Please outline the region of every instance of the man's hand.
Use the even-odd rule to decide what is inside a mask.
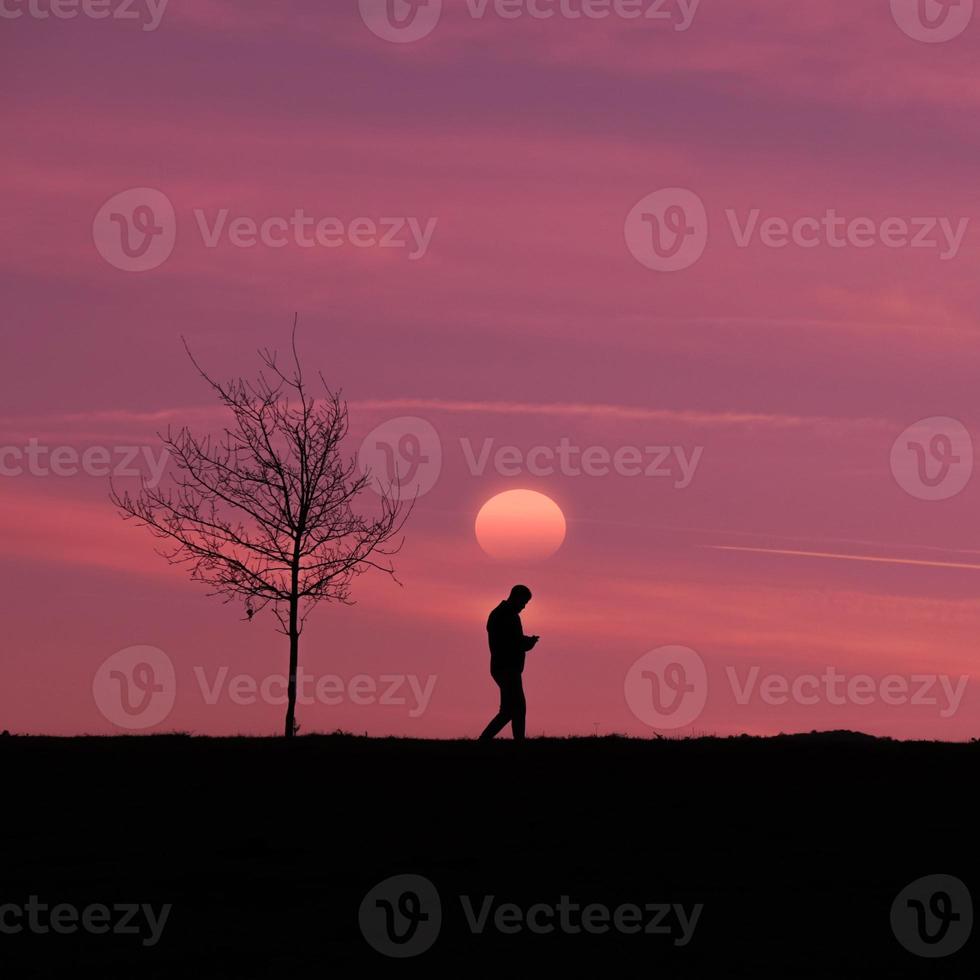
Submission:
[[[531,645],[529,649],[533,648],[539,640],[540,636],[536,635],[532,635],[529,639],[531,641]]]

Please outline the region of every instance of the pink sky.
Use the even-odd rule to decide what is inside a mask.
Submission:
[[[411,516],[396,585],[378,575],[358,580],[355,608],[321,606],[306,630],[300,662],[311,675],[435,678],[423,711],[401,704],[315,703],[298,709],[303,729],[447,737],[477,734],[496,708],[483,628],[487,612],[519,580],[535,590],[524,627],[543,636],[526,669],[530,734],[650,733],[625,696],[629,668],[650,649],[677,644],[698,652],[709,678],[704,708],[690,724],[661,732],[763,733],[844,727],[900,737],[972,738],[980,721],[980,483],[976,477],[947,499],[927,500],[902,487],[889,460],[899,434],[921,419],[950,418],[980,440],[980,193],[977,189],[980,15],[947,43],[923,43],[899,29],[888,3],[701,3],[686,31],[659,20],[473,17],[465,0],[445,0],[437,28],[413,43],[389,43],[368,30],[355,0],[333,3],[169,0],[154,31],[123,18],[35,18],[22,0],[3,0],[20,18],[0,18],[5,203],[2,236],[6,334],[0,446],[147,447],[165,424],[215,425],[211,397],[184,357],[180,335],[220,377],[255,372],[257,346],[285,346],[293,311],[299,311],[302,355],[351,401],[351,454],[372,428],[402,416],[426,419],[441,440],[442,470]],[[0,475],[0,557],[5,623],[0,729],[58,733],[118,731],[93,699],[93,676],[110,655],[136,645],[157,647],[175,664],[175,704],[155,730],[273,733],[281,726],[281,705],[207,702],[197,677],[283,674],[287,649],[267,616],[250,624],[154,556],[151,537],[117,518],[102,475]],[[380,246],[207,245],[204,235],[224,208],[228,218],[322,218],[435,220],[424,254]],[[673,477],[472,472],[466,451],[502,447],[678,447],[699,460],[687,486]],[[526,567],[489,559],[474,541],[473,519],[486,498],[517,486],[544,491],[564,509],[569,535],[555,557]],[[686,188],[703,201],[710,229],[702,258],[680,272],[651,271],[627,248],[623,224],[637,201],[662,188]],[[92,224],[106,200],[132,188],[155,188],[173,204],[177,240],[167,261],[145,272],[120,271],[96,249]],[[934,218],[937,247],[817,247],[738,245],[726,211],[742,226],[751,211],[790,223],[831,212],[869,225]],[[766,703],[757,693],[741,705],[732,687],[753,671],[787,680],[826,672],[875,679],[871,703]],[[886,704],[879,681],[934,677],[923,704]],[[962,696],[946,711],[942,684],[965,679]],[[943,251],[940,220],[963,234]]]

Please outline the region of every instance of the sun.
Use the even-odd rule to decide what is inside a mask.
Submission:
[[[523,489],[516,489],[497,494],[482,506],[475,520],[475,533],[481,548],[492,558],[508,560],[539,560],[552,556],[561,546],[566,536],[566,521],[561,509],[551,498],[539,492]]]

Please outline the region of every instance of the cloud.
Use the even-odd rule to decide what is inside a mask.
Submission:
[[[948,561],[904,558],[890,556],[849,554],[845,553],[724,545],[698,545],[700,547],[712,550],[776,555],[777,556],[824,559],[862,562],[970,570],[980,570],[980,564]]]
[[[884,419],[786,415],[777,413],[719,412],[596,403],[519,402],[484,400],[460,400],[429,398],[383,398],[379,399],[356,399],[348,403],[352,412],[393,413],[421,412],[497,416],[548,417],[554,419],[584,418],[599,424],[646,422],[728,428],[761,426],[776,429],[845,427],[850,431],[858,428],[888,430],[895,424]],[[36,436],[43,426],[48,436],[73,434],[74,438],[115,437],[138,430],[145,435],[163,426],[210,425],[228,420],[228,410],[221,406],[187,406],[144,411],[124,409],[96,410],[0,419],[9,439],[12,433]],[[72,431],[75,426],[94,426],[109,422],[113,428]]]
[[[391,399],[365,400],[352,403],[352,407],[376,411],[425,411],[498,415],[538,415],[559,418],[585,417],[591,420],[618,422],[667,422],[692,425],[733,427],[762,425],[777,428],[822,427],[839,425],[881,428],[889,424],[885,420],[799,416],[763,413],[713,412],[675,409],[660,409],[610,404],[468,401],[416,398]]]

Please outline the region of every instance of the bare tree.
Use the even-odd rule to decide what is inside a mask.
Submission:
[[[169,486],[152,488],[143,483],[137,493],[110,491],[125,520],[135,520],[167,543],[159,552],[172,564],[188,566],[192,579],[206,583],[224,602],[243,601],[248,620],[270,605],[289,641],[289,673],[285,735],[290,738],[297,730],[295,707],[299,642],[307,616],[321,600],[350,604],[351,580],[373,567],[396,577],[389,557],[397,553],[403,541],[395,542],[410,511],[399,499],[397,484],[382,489],[373,517],[355,511],[355,501],[371,480],[371,473],[359,473],[355,459],[342,456],[341,444],[348,431],[348,406],[318,373],[324,392],[316,399],[307,387],[296,350],[294,320],[291,368],[281,370],[276,354],[265,348],[258,353],[264,365],[255,381],[237,379],[220,384],[202,369],[184,341],[191,362],[233,417],[220,436],[197,437],[185,427],[159,435],[177,469]]]

